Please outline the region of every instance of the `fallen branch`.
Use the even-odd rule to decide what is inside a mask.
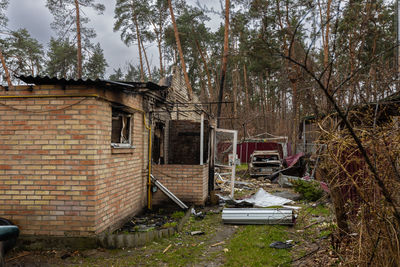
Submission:
[[[224,242],[226,241],[223,241],[216,243],[210,246],[213,247],[218,246],[226,243]]]
[[[14,260],[28,255],[32,253],[27,251],[22,253],[21,254],[16,256],[12,258],[6,259],[6,262],[9,262]]]
[[[314,250],[300,257],[295,259],[288,262],[286,263],[292,263],[307,257],[317,252],[320,248],[318,245],[317,249]]]
[[[166,247],[162,253],[165,254],[169,249],[172,245],[171,243],[170,245]]]
[[[309,228],[314,225],[318,224],[320,222],[315,222],[313,223],[312,223],[308,225],[303,228],[304,230]]]

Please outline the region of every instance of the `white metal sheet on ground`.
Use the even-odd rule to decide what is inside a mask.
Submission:
[[[272,224],[289,225],[293,225],[295,221],[294,213],[292,209],[274,209],[252,208],[227,208],[222,211],[222,219],[223,223],[230,224]]]
[[[273,195],[265,191],[264,189],[260,188],[254,195],[249,198],[241,200],[237,200],[238,203],[245,201],[246,202],[254,204],[254,206],[261,207],[281,206],[285,204],[292,203],[292,200]]]

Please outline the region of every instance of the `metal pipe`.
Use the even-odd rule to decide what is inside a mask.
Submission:
[[[201,116],[201,121],[200,138],[200,165],[203,165],[203,161],[204,145],[204,113],[202,113]]]
[[[179,206],[183,209],[188,209],[188,206],[186,205],[177,197],[161,183],[152,175],[151,174],[151,178],[156,186],[163,192],[172,200]]]
[[[232,167],[231,185],[231,193],[230,195],[233,200],[234,196],[234,189],[235,177],[236,165],[236,161],[237,143],[237,131],[234,131],[233,134],[234,134],[233,147],[233,163],[231,167]]]
[[[148,209],[152,210],[152,201],[151,182],[151,170],[152,164],[151,166],[152,139],[152,131],[150,119],[149,117],[149,121],[150,125],[149,127],[146,123],[145,113],[143,113],[143,122],[145,127],[148,131],[149,136],[148,153],[148,193],[147,191],[148,199]]]
[[[303,149],[305,153],[307,152],[306,143],[306,127],[305,120],[303,120]]]

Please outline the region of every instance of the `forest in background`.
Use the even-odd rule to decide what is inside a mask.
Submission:
[[[47,0],[46,5],[54,19],[51,26],[55,34],[47,44],[40,43],[25,29],[10,30],[7,26],[6,10],[10,0],[0,0],[0,49],[1,69],[4,85],[15,85],[19,83],[13,75],[37,75],[64,78],[100,78],[123,81],[157,81],[171,73],[172,66],[179,65],[187,74],[187,85],[200,96],[202,102],[231,102],[222,105],[219,116],[216,106],[210,111],[219,118],[221,127],[239,130],[239,135],[248,137],[267,132],[276,135],[286,135],[294,143],[298,138],[300,121],[304,116],[328,114],[334,109],[321,88],[321,84],[344,111],[350,110],[352,106],[362,103],[374,102],[396,92],[398,75],[396,31],[396,7],[393,2],[377,1],[299,0],[220,0],[221,10],[215,10],[201,4],[190,5],[183,0],[172,1],[162,0],[143,1],[137,0],[115,0],[113,31],[120,32],[121,41],[128,46],[137,46],[139,62],[121,65],[109,77],[105,77],[107,62],[100,44],[91,42],[96,34],[89,24],[89,19],[82,10],[95,9],[100,17],[105,7],[96,0]],[[147,48],[151,44],[157,46],[159,65],[150,66]],[[210,17],[218,15],[224,22],[215,30],[206,27]]]

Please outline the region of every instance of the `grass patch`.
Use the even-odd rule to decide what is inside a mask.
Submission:
[[[242,190],[238,191],[240,190],[235,191],[234,195],[236,199],[242,199],[246,197],[248,197],[253,193],[255,192],[251,190],[243,189],[245,190]]]
[[[247,171],[248,169],[248,164],[241,164],[236,166],[236,171],[238,172],[243,171]]]
[[[171,237],[162,239],[151,243],[144,247],[124,249],[109,250],[103,255],[98,255],[85,258],[75,258],[74,262],[79,264],[79,266],[168,266],[191,266],[199,262],[203,253],[208,247],[207,240],[215,234],[215,230],[221,223],[221,214],[211,214],[206,216],[203,220],[195,220],[192,216],[188,221],[181,232]],[[192,236],[189,233],[196,230],[205,232],[205,234]],[[171,244],[171,246],[166,253],[162,252]]]
[[[242,227],[231,240],[228,246],[229,251],[226,255],[226,259],[225,266],[290,266],[290,262],[291,258],[290,254],[290,250],[284,249],[275,249],[269,247],[270,243],[277,241],[286,241],[288,238],[287,227],[282,226],[262,225],[248,225]]]
[[[166,228],[175,227],[177,226],[177,222],[167,222],[169,223],[165,223],[163,226],[162,224],[162,228]]]
[[[183,211],[178,211],[174,212],[171,216],[172,218],[177,219],[183,218],[185,214]]]
[[[310,207],[305,208],[305,212],[313,215],[322,216],[329,216],[330,212],[329,208],[326,206],[321,204],[314,207],[308,206]]]

